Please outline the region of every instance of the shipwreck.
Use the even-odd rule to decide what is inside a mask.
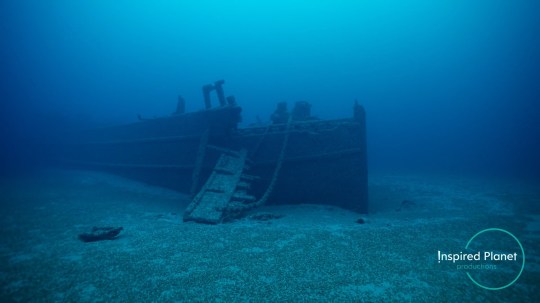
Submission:
[[[334,205],[360,213],[368,213],[365,110],[355,102],[350,119],[320,120],[311,116],[311,105],[306,102],[297,102],[290,113],[286,103],[279,103],[268,125],[239,127],[242,109],[233,96],[226,97],[223,88],[224,80],[203,86],[204,110],[186,113],[184,99],[179,97],[176,111],[168,116],[150,119],[139,118],[137,122],[125,125],[84,130],[72,138],[63,150],[62,160],[72,166],[103,170],[137,180],[191,194],[192,200],[184,212],[183,220],[212,224],[223,223],[243,216],[253,209],[266,204],[284,204],[305,203]],[[212,93],[217,95],[217,106],[212,106]]]

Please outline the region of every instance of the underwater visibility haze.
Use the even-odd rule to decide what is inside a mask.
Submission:
[[[540,222],[540,1],[315,0],[235,1],[63,1],[6,0],[0,2],[0,130],[1,136],[0,301],[14,302],[148,302],[247,302],[456,302],[478,300],[501,302],[540,302],[539,238]],[[193,201],[204,201],[203,191],[212,192],[209,175],[228,168],[238,179],[222,181],[220,191],[238,196],[240,187],[250,188],[258,200],[242,217],[233,211],[217,214],[199,213]],[[190,123],[197,125],[216,112],[220,87],[241,107],[241,120],[214,119],[239,136],[238,142],[228,139],[229,132],[218,133],[168,133],[173,125],[188,125],[176,114],[178,96],[182,96]],[[130,169],[117,172],[64,163],[75,154],[85,160],[135,161],[139,168],[157,160],[161,179],[136,177]],[[146,140],[154,129],[161,131],[155,137],[196,136],[196,143],[154,145],[152,160],[131,141],[124,150],[102,148],[113,140]],[[516,254],[513,260],[489,260],[482,250]],[[205,107],[202,86],[212,84],[212,111]],[[302,100],[311,111],[300,118],[293,118],[295,105]],[[279,102],[285,102],[293,115],[275,118]],[[138,136],[115,130],[115,126],[133,123]],[[485,258],[477,264],[465,264],[467,251]],[[97,142],[93,129],[105,129],[96,150],[84,145]],[[83,142],[79,151],[63,144],[75,137]],[[240,175],[253,165],[253,184]],[[182,177],[176,170],[189,164],[195,166]],[[168,160],[180,152],[188,160]],[[242,190],[242,204],[253,199]],[[170,118],[179,124],[158,124]],[[236,151],[219,149],[217,142]]]

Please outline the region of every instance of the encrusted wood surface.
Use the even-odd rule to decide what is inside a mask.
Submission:
[[[184,221],[193,221],[201,223],[217,224],[221,222],[231,214],[240,211],[249,203],[253,203],[256,199],[247,193],[250,178],[246,177],[243,173],[246,167],[246,150],[243,150],[238,153],[225,153],[221,155],[212,173],[200,191],[195,197],[187,208],[184,214]]]

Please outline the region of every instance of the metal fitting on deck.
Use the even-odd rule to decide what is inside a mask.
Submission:
[[[215,90],[217,95],[220,106],[226,106],[228,102],[231,105],[233,105],[229,99],[229,98],[233,98],[232,100],[234,101],[234,97],[231,96],[226,99],[224,94],[223,85],[226,82],[223,80],[219,80],[214,82],[214,84],[209,84],[205,85],[202,87],[205,106],[206,109],[210,109],[212,106],[211,107],[211,102],[210,93],[214,90]]]

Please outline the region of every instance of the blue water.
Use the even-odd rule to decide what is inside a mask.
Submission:
[[[29,173],[36,167],[49,164],[43,145],[58,139],[66,130],[134,122],[139,114],[145,117],[164,116],[174,112],[178,95],[185,97],[187,112],[203,109],[201,86],[224,78],[226,95],[234,95],[243,112],[242,127],[260,121],[268,122],[277,103],[305,100],[312,104],[312,114],[322,119],[351,118],[355,99],[366,108],[369,174],[383,174],[370,185],[371,203],[384,202],[387,206],[374,205],[374,210],[394,211],[401,201],[411,199],[421,207],[425,201],[440,201],[455,212],[443,218],[449,222],[465,213],[468,228],[457,240],[449,238],[440,242],[463,241],[481,229],[496,226],[508,228],[527,238],[526,249],[536,255],[538,229],[526,229],[528,222],[538,220],[540,158],[540,1],[390,0],[374,1],[354,0],[193,1],[5,0],[0,2],[0,171],[2,178],[2,201],[7,208],[30,204],[0,218],[2,239],[10,238],[12,229],[35,242],[31,244],[14,241],[1,245],[3,280],[11,283],[0,293],[10,300],[27,300],[24,294],[40,283],[23,275],[32,272],[25,246],[38,245],[33,260],[48,256],[44,262],[54,267],[65,246],[57,245],[51,257],[42,246],[39,230],[46,230],[35,217],[55,223],[46,237],[61,233],[68,248],[77,232],[93,224],[92,220],[108,223],[118,218],[101,219],[91,200],[103,190],[119,210],[132,193],[115,200],[115,190],[98,189],[101,181],[86,182],[84,176],[71,177]],[[488,190],[468,191],[456,179],[467,176],[500,180],[511,179],[528,189],[521,192],[518,185],[509,189],[489,183]],[[513,301],[534,298],[539,275],[537,270],[524,273],[522,289],[530,290],[524,298],[516,288],[498,299]],[[53,294],[43,290],[51,301],[91,299],[93,288],[101,290],[100,299],[107,300],[108,289],[82,283],[82,292]],[[375,283],[351,289],[370,293],[375,301],[389,301],[381,293],[395,294],[392,283],[374,279]],[[484,215],[484,207],[493,207],[491,199],[514,206],[519,214],[532,212],[537,216],[514,218],[504,212]],[[165,217],[180,210],[167,206],[155,209],[160,215],[127,214],[131,231],[149,227],[136,225],[139,219]],[[452,189],[430,185],[432,178],[406,176],[456,175]],[[115,251],[122,253],[140,249],[136,244],[148,240],[141,234]],[[458,301],[465,279],[452,287],[443,301]],[[439,248],[424,238],[420,246],[429,251],[417,258],[430,258]],[[87,260],[92,254],[79,245],[69,260]],[[460,224],[426,229],[446,235],[462,228]],[[347,225],[345,234],[350,241],[366,236]],[[394,232],[384,215],[373,229]],[[310,245],[318,242],[318,230],[307,232]],[[32,180],[12,187],[12,175]],[[478,289],[467,288],[470,301],[483,293]],[[422,301],[419,294],[392,299]],[[440,216],[438,208],[426,219],[419,210],[419,221]],[[78,220],[79,203],[89,218]],[[479,203],[472,212],[461,202]],[[75,272],[85,272],[84,264],[77,263]],[[324,292],[321,302],[332,298],[331,292]],[[98,251],[101,257],[108,254],[103,245]],[[328,263],[328,271],[343,274]],[[49,272],[41,272],[39,276],[50,280]],[[415,221],[404,226],[413,232]],[[220,227],[224,238],[230,227]],[[138,279],[137,285],[145,288],[144,279]],[[64,288],[63,281],[50,287]],[[200,250],[206,244],[193,242]],[[294,301],[303,296],[284,297]],[[498,296],[489,292],[489,298],[495,300]],[[538,268],[538,257],[531,263]],[[179,299],[193,298],[189,293]],[[169,227],[160,229],[166,235]],[[409,248],[405,242],[398,248]]]
[[[540,82],[538,1],[303,1],[195,1],[189,2],[161,1],[153,2],[138,1],[1,1],[1,54],[3,154],[20,157],[19,143],[33,143],[60,128],[135,121],[137,114],[150,117],[168,114],[174,110],[177,95],[185,96],[188,111],[204,108],[200,87],[215,80],[226,79],[226,94],[233,94],[244,109],[244,123],[255,122],[257,116],[267,121],[277,102],[307,100],[313,104],[313,114],[322,118],[350,117],[353,101],[357,99],[365,106],[368,116],[369,165],[371,170],[423,170],[491,173],[537,176],[540,169],[539,84]]]

